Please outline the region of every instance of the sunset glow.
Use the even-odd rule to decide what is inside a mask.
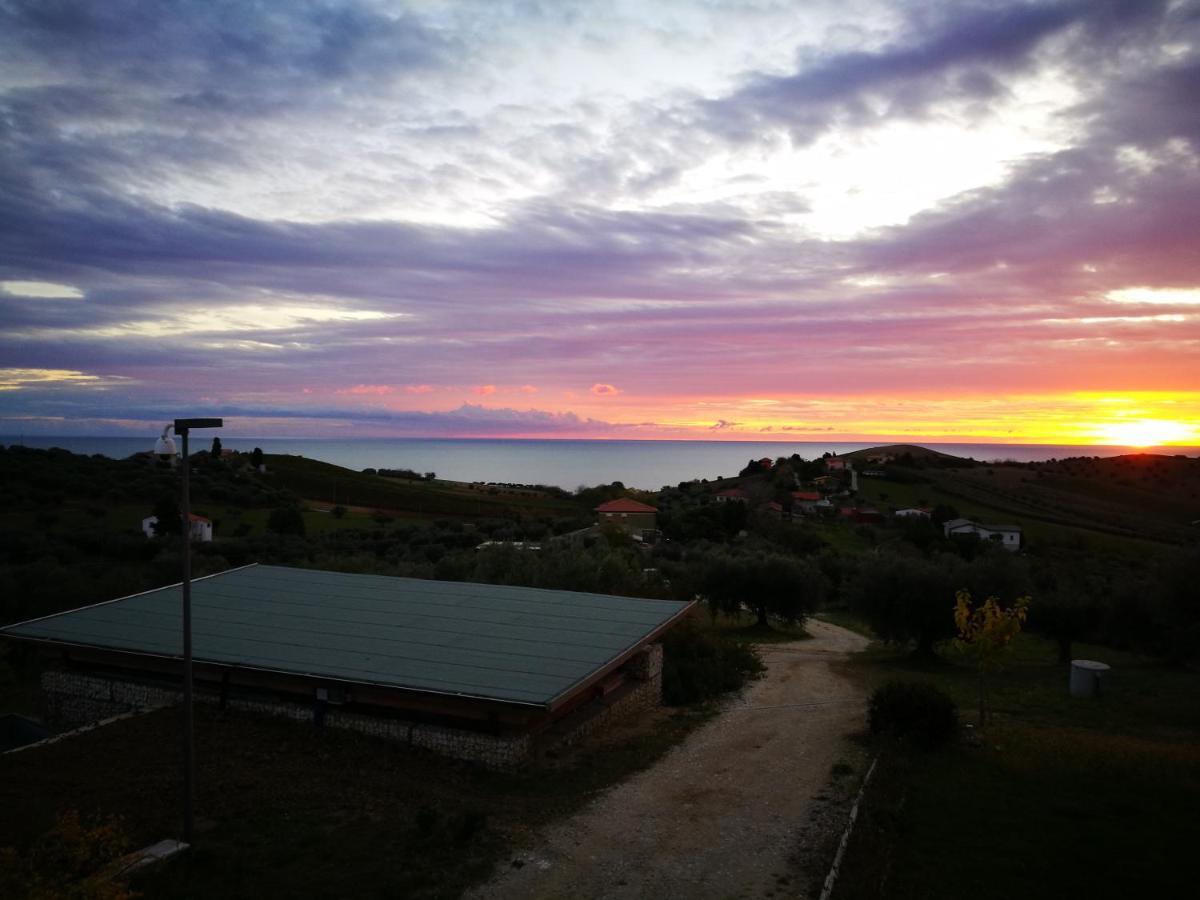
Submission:
[[[1182,447],[1200,445],[1200,78],[1200,21],[1181,3],[957,2],[693,3],[585,5],[330,0],[324,4],[114,2],[43,16],[21,3],[0,8],[0,103],[9,138],[0,152],[14,188],[0,193],[0,434],[149,434],[178,413],[223,415],[229,434],[788,440],[936,441]]]
[[[1121,446],[1141,447],[1162,446],[1174,444],[1200,444],[1200,431],[1196,427],[1173,421],[1151,420],[1135,421],[1105,426],[1101,432],[1101,436],[1106,443]]]

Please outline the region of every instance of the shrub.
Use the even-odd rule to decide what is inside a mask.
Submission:
[[[303,516],[299,508],[294,506],[283,506],[272,509],[268,517],[267,528],[272,532],[283,535],[304,535],[306,530]]]
[[[882,734],[901,739],[910,739],[917,744],[928,749],[942,745],[954,737],[958,728],[957,708],[952,698],[938,688],[924,683],[892,680],[877,688],[871,696],[868,714],[870,731],[874,734]]]
[[[683,705],[705,701],[725,692],[737,690],[750,678],[755,677],[765,669],[754,647],[718,635],[702,631],[689,622],[674,629],[664,637],[663,686],[663,700],[668,705]]]

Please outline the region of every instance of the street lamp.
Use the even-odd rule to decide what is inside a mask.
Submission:
[[[182,438],[183,475],[182,480],[182,533],[184,546],[182,584],[183,652],[184,761],[183,842],[191,845],[193,839],[194,756],[193,739],[193,704],[190,535],[191,530],[188,437],[192,428],[221,428],[224,420],[217,418],[176,419],[164,428],[154,450],[156,455],[174,458],[175,446],[168,433],[173,429],[176,435]]]

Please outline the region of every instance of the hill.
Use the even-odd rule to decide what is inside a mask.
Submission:
[[[956,465],[969,466],[974,464],[973,460],[955,456],[918,445],[902,444],[895,444],[857,450],[840,455],[860,463],[870,460],[910,458],[919,462],[931,463],[937,465]]]
[[[581,505],[564,492],[513,486],[474,484],[436,480],[419,481],[351,470],[325,462],[297,456],[266,455],[267,483],[284,488],[309,502],[386,511],[418,518],[438,517],[495,518],[513,519],[569,516],[581,511]]]
[[[861,480],[862,493],[869,498],[895,504],[914,502],[945,503],[957,507],[962,514],[1025,524],[1033,521],[1126,537],[1144,538],[1163,543],[1190,543],[1200,537],[1200,530],[1190,524],[1200,516],[1200,459],[1150,454],[1133,454],[1114,457],[1079,457],[1032,463],[979,464],[968,461],[959,467],[940,460],[937,464],[908,466],[894,462],[885,466],[883,478]]]

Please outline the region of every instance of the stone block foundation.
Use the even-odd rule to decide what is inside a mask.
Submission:
[[[626,682],[609,695],[591,701],[557,722],[546,734],[527,733],[500,735],[361,712],[326,704],[322,719],[324,726],[351,730],[498,769],[510,769],[526,763],[537,749],[574,744],[622,719],[660,705],[662,688],[662,645],[652,644],[641,648],[625,666]],[[179,703],[180,691],[171,687],[138,682],[114,676],[64,669],[44,671],[41,681],[47,723],[58,728],[72,728],[125,713]],[[262,696],[230,696],[227,700],[227,708],[314,723],[315,705]],[[196,703],[219,704],[219,695],[198,685],[194,695]]]

